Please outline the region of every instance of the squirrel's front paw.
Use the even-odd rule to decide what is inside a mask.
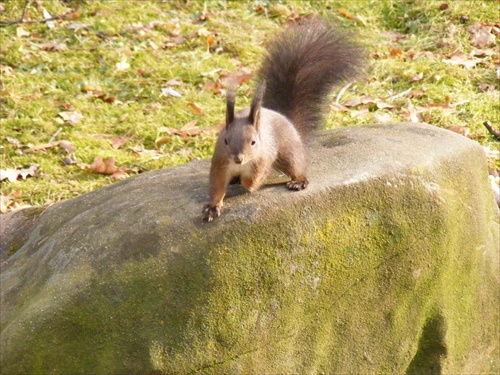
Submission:
[[[203,209],[202,214],[203,212],[203,220],[209,222],[211,222],[216,218],[220,217],[221,213],[221,208],[218,206],[213,206],[210,204],[206,204]]]
[[[301,190],[305,189],[308,186],[309,182],[307,179],[303,179],[305,180],[299,181],[293,180],[286,183],[286,187],[290,190],[298,191]]]

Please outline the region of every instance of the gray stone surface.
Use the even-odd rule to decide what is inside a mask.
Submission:
[[[276,174],[263,190],[249,195],[239,186],[230,187],[223,216],[214,223],[201,222],[201,209],[207,198],[208,161],[201,161],[141,175],[48,208],[28,210],[1,216],[1,366],[9,373],[143,373],[162,371],[166,373],[318,373],[326,371],[415,373],[424,364],[440,371],[498,371],[498,363],[490,359],[499,349],[493,333],[498,332],[499,283],[498,278],[498,212],[488,182],[485,157],[481,147],[458,134],[421,124],[392,124],[344,128],[311,138],[310,186],[302,192],[288,192],[284,186],[285,178]]]

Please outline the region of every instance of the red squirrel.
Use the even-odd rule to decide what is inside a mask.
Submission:
[[[209,183],[210,202],[203,207],[203,220],[210,222],[220,216],[227,187],[230,182],[238,180],[248,191],[253,192],[259,189],[272,169],[276,168],[291,178],[286,184],[287,189],[298,191],[306,188],[309,183],[307,176],[308,158],[304,140],[310,132],[321,126],[329,94],[335,85],[355,77],[364,65],[364,51],[360,44],[353,41],[352,35],[317,17],[311,17],[289,26],[275,37],[268,46],[261,66],[257,73],[258,83],[250,108],[235,113],[235,91],[231,88],[227,90],[226,126],[219,134],[211,164]]]

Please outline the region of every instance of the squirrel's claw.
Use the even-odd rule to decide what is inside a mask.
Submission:
[[[221,213],[221,209],[217,206],[213,206],[209,204],[206,204],[203,209],[202,214],[203,212],[203,220],[209,222],[211,222],[216,218],[220,217]]]
[[[307,179],[303,179],[305,180],[299,181],[293,180],[286,183],[286,187],[290,190],[299,191],[304,189],[308,186],[309,182]]]

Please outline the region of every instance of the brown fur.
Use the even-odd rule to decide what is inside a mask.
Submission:
[[[235,93],[229,89],[227,99],[226,126],[221,132],[217,141],[210,172],[210,203],[203,208],[203,220],[211,221],[220,215],[227,186],[230,182],[239,179],[244,187],[251,192],[260,188],[273,166],[292,178],[285,186],[291,190],[302,190],[308,186],[307,174],[308,158],[302,138],[314,129],[320,127],[323,117],[324,107],[332,88],[337,84],[356,75],[364,63],[362,48],[353,42],[348,34],[320,19],[311,18],[288,28],[277,36],[269,45],[258,75],[260,83],[255,92],[250,109],[234,113]]]

